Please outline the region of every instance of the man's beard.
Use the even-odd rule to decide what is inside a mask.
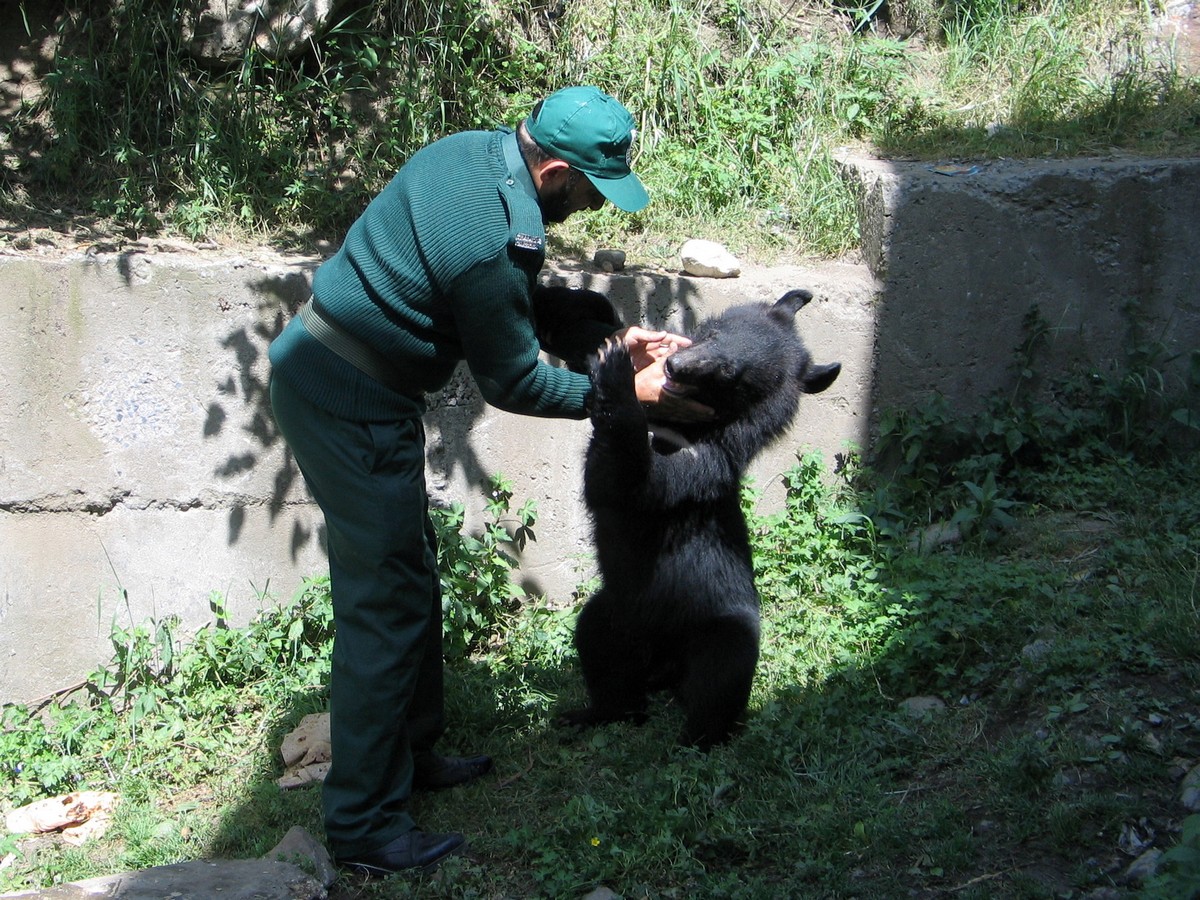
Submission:
[[[552,193],[539,198],[539,204],[541,211],[544,225],[563,222],[571,213],[569,206],[572,194],[580,176],[572,170],[565,183]]]

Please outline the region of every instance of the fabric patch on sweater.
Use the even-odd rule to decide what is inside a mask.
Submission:
[[[514,246],[521,250],[542,251],[544,244],[544,240],[541,236],[522,233],[517,233],[514,239]]]

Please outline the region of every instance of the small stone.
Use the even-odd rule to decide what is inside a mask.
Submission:
[[[915,551],[920,550],[931,551],[944,546],[961,543],[963,537],[961,529],[957,523],[947,522],[939,522],[926,527],[909,539],[909,548]]]
[[[626,260],[626,253],[620,250],[606,249],[596,250],[593,261],[596,266],[607,272],[620,271],[624,269]]]
[[[917,696],[906,699],[899,704],[900,709],[913,718],[921,719],[942,711],[946,708],[945,702],[936,696]]]
[[[274,848],[265,855],[265,859],[289,863],[299,862],[310,864],[317,879],[328,889],[338,878],[338,872],[327,849],[301,826],[294,826]]]
[[[1122,877],[1123,883],[1132,885],[1143,884],[1156,874],[1162,851],[1155,849],[1149,849],[1140,856],[1131,864]]]
[[[1035,664],[1040,662],[1046,658],[1052,650],[1054,645],[1051,641],[1044,639],[1038,639],[1022,648],[1020,655],[1024,661]]]
[[[1183,778],[1180,801],[1184,808],[1191,812],[1200,812],[1200,765],[1193,767]]]

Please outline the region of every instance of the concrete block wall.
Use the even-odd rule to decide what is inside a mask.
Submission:
[[[1174,390],[1185,388],[1190,352],[1200,347],[1200,292],[1196,249],[1200,243],[1200,160],[1115,158],[1090,160],[1000,161],[964,167],[852,157],[842,160],[849,180],[859,188],[863,257],[882,286],[877,313],[878,357],[874,374],[876,407],[901,406],[939,392],[958,410],[976,410],[992,392],[1014,387],[1014,351],[1025,341],[1024,318],[1035,305],[1049,338],[1035,360],[1039,372],[1053,374],[1083,368],[1109,375],[1121,369],[1134,349],[1160,345],[1159,363]]]
[[[0,567],[0,702],[29,700],[70,684],[110,657],[109,628],[177,614],[189,630],[211,620],[212,592],[222,594],[235,624],[248,620],[268,598],[287,599],[306,576],[325,572],[320,519],[274,427],[267,401],[267,345],[306,296],[318,260],[263,254],[234,258],[216,251],[135,249],[120,253],[0,255]],[[820,449],[829,461],[849,445],[866,446],[876,411],[939,393],[964,414],[978,408],[988,393],[1014,384],[1010,366],[1027,311],[1036,304],[1052,338],[1038,362],[1046,374],[1084,366],[1118,370],[1135,344],[1152,338],[1177,357],[1167,374],[1181,384],[1187,353],[1200,346],[1200,315],[1194,247],[1200,246],[1200,160],[1120,160],[991,164],[970,175],[942,175],[931,164],[844,159],[845,171],[860,190],[864,265],[840,262],[747,271],[736,280],[691,279],[635,267],[615,276],[564,263],[545,272],[547,280],[609,292],[627,319],[684,331],[705,315],[735,302],[772,300],[792,287],[808,287],[818,298],[798,315],[798,326],[818,361],[841,359],[844,373],[829,392],[804,399],[796,426],[752,470],[768,505],[779,500],[778,476],[806,449]],[[518,504],[531,497],[539,503],[538,540],[522,556],[520,574],[528,590],[564,603],[590,568],[587,518],[580,500],[580,473],[587,423],[522,418],[488,409],[462,374],[432,404],[427,421],[430,493],[437,502],[463,502],[472,528],[480,522],[486,478],[500,471],[512,479]]]
[[[28,699],[71,683],[111,657],[110,632],[114,620],[125,627],[174,614],[191,627],[210,620],[211,592],[226,594],[233,612],[246,621],[267,590],[289,596],[302,574],[321,572],[320,514],[310,506],[267,413],[267,345],[306,290],[311,262],[252,263],[244,260],[131,252],[52,258],[0,256],[0,461],[0,701]]]
[[[261,254],[237,259],[212,252],[137,251],[67,255],[0,255],[0,448],[0,702],[29,700],[69,685],[111,657],[112,622],[126,627],[176,614],[187,631],[212,620],[211,595],[220,593],[235,625],[245,622],[266,602],[289,599],[305,576],[327,572],[319,510],[311,503],[269,412],[267,346],[306,297],[318,260]],[[472,529],[480,525],[488,476],[501,472],[513,480],[516,503],[538,500],[537,542],[527,546],[519,572],[528,590],[565,602],[590,567],[588,524],[580,499],[580,471],[588,424],[518,417],[485,407],[464,373],[432,405],[427,421],[430,492],[437,503],[463,502]],[[872,282],[862,268],[772,270],[727,283],[686,281],[658,272],[608,276],[578,267],[547,271],[547,279],[609,292],[627,319],[687,328],[708,311],[742,300],[772,300],[793,286],[807,286],[819,296],[800,317],[815,356],[843,359],[848,372],[831,392],[806,400],[798,427],[756,470],[764,486],[808,446],[833,454],[865,437],[867,416],[854,399],[870,379]]]

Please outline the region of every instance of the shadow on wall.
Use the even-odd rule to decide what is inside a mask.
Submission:
[[[562,460],[540,459],[533,443],[544,424],[536,417],[520,416],[489,409],[483,400],[465,364],[460,364],[450,382],[442,391],[427,397],[428,411],[425,420],[429,435],[429,474],[433,484],[464,483],[482,490],[496,470],[498,456],[505,456],[518,471],[526,471],[540,463],[556,463]],[[545,272],[542,280],[607,293],[625,322],[654,328],[679,327],[678,321],[694,326],[697,291],[684,281],[663,276],[650,276],[613,282],[597,272]],[[494,437],[482,438],[477,428],[484,419],[494,415],[514,423],[524,439],[518,446],[488,443]],[[550,364],[563,365],[560,361],[550,358]]]
[[[1048,384],[1080,370],[1109,377],[1126,373],[1134,362],[1154,354],[1176,389],[1186,381],[1189,351],[1200,344],[1200,310],[1195,291],[1194,249],[1200,233],[1193,211],[1200,202],[1200,161],[1154,159],[994,161],[968,167],[858,159],[847,163],[860,182],[864,254],[884,288],[877,315],[876,401],[881,408],[911,408],[931,396],[943,396],[956,413],[978,412],[995,393]],[[943,168],[967,171],[949,177],[940,172]]]
[[[231,427],[240,429],[249,448],[239,453],[231,453],[213,474],[223,482],[230,482],[258,466],[283,439],[271,412],[269,392],[269,364],[266,359],[268,346],[282,331],[287,320],[311,294],[309,276],[297,272],[260,279],[252,285],[253,293],[262,297],[256,322],[252,329],[238,327],[222,339],[221,347],[233,357],[234,372],[216,386],[223,400],[211,401],[206,411],[202,431],[204,439],[213,439]],[[294,490],[302,490],[300,475],[286,444],[282,444],[282,453],[266,502],[270,520],[273,524],[287,505]],[[324,544],[323,524],[315,533],[296,520],[290,539],[292,560],[315,539]],[[240,500],[230,508],[228,524],[228,544],[236,544],[245,522],[248,501]]]

